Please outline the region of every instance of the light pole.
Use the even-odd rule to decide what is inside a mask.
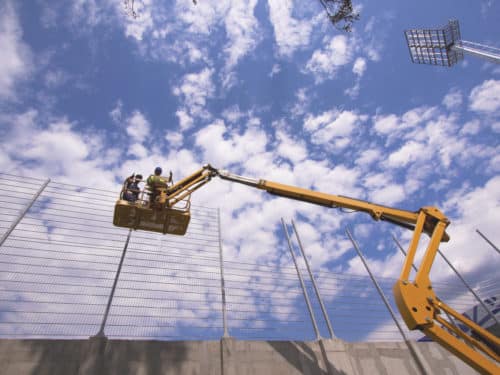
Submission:
[[[500,49],[468,41],[462,40],[458,20],[450,20],[447,25],[439,29],[413,29],[405,30],[405,35],[410,54],[411,59],[413,63],[446,66],[451,67],[463,59],[465,54],[472,55],[496,63],[500,63]]]

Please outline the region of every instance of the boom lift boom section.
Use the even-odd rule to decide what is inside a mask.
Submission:
[[[185,178],[167,189],[162,202],[169,209],[216,176],[229,181],[243,184],[266,191],[273,195],[333,208],[341,208],[366,213],[376,221],[384,220],[411,230],[413,234],[400,276],[392,288],[396,303],[404,321],[411,330],[418,329],[450,351],[481,373],[486,374],[500,374],[499,361],[500,339],[460,314],[444,303],[435,295],[429,276],[440,243],[449,241],[449,237],[445,230],[449,224],[448,218],[438,209],[431,206],[423,207],[414,212],[385,206],[347,197],[323,193],[270,181],[253,179],[237,175],[205,165],[202,169]],[[430,238],[418,271],[413,280],[410,280],[410,274],[422,233],[427,234]],[[469,328],[474,336],[468,334],[452,323],[442,318],[442,311]]]

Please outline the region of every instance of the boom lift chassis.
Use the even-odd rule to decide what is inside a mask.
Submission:
[[[269,181],[243,177],[206,165],[201,169],[173,185],[163,192],[162,204],[166,213],[175,209],[175,205],[189,198],[191,194],[215,177],[264,190],[273,195],[315,204],[331,208],[344,208],[369,214],[376,221],[387,221],[413,231],[413,237],[410,243],[401,273],[393,288],[395,300],[403,319],[410,330],[418,329],[467,363],[482,374],[500,374],[499,361],[500,339],[457,312],[443,302],[435,295],[429,276],[440,243],[449,241],[449,237],[445,230],[450,223],[448,219],[439,209],[430,206],[424,207],[415,212],[393,208],[347,197],[322,193]],[[410,280],[411,267],[414,262],[418,246],[422,233],[427,234],[430,238],[418,271],[413,280]],[[470,329],[474,336],[468,334],[452,323],[442,318],[442,311]],[[184,234],[189,222],[188,218],[184,229],[171,232],[175,234]],[[162,233],[169,233],[164,225]],[[115,208],[115,220],[117,215]]]

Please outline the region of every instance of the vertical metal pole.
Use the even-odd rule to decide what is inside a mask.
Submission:
[[[407,337],[397,320],[395,314],[390,305],[388,301],[378,283],[371,272],[367,263],[357,243],[348,228],[346,228],[346,232],[355,249],[370,277],[378,292],[380,296],[387,308],[396,325],[400,332],[421,373],[426,374],[430,373],[423,361],[422,362],[421,356],[411,342]]]
[[[310,279],[312,283],[318,300],[325,320],[330,334],[330,337],[333,338],[335,337],[326,309],[324,305],[318,288],[315,279],[313,275],[307,258],[301,241],[297,229],[293,220],[292,219],[292,224],[299,246],[300,250],[308,271]]]
[[[110,309],[114,295],[117,284],[121,270],[125,257],[129,242],[131,237],[132,229],[129,229],[128,235],[123,249],[120,261],[115,277],[111,292],[108,301],[102,322],[100,328],[99,332],[94,337],[105,337],[104,330]]]
[[[470,286],[466,281],[455,268],[439,249],[438,248],[438,252],[448,265],[455,273],[462,282],[471,293],[490,316],[496,323],[496,324],[500,324],[499,320],[498,319],[487,306],[483,301]]]
[[[407,341],[407,337],[401,326],[397,320],[395,314],[386,297],[372,273],[357,243],[353,237],[350,231],[346,227],[346,232],[355,249],[365,268],[369,275],[381,298],[389,312],[404,340]]]
[[[219,242],[219,258],[220,262],[221,284],[222,307],[223,329],[223,338],[229,337],[227,325],[226,299],[225,290],[224,270],[223,261],[223,251],[222,242],[221,227],[220,212],[220,208],[218,208],[218,220]]]
[[[302,276],[299,269],[295,255],[293,249],[288,231],[283,219],[282,217],[281,220],[288,244],[291,255],[294,262],[297,273],[301,286],[306,303],[311,319],[311,320],[316,336],[317,341],[321,338],[316,322],[312,308],[308,296]]]
[[[11,225],[1,238],[0,241],[0,248],[12,232],[13,232],[16,227],[24,217],[29,210],[51,181],[50,179],[47,179],[40,188],[35,194],[32,199],[27,205],[20,213],[16,219]]]
[[[500,252],[499,248],[494,245],[484,234],[477,229],[476,228],[476,232],[494,249],[500,254]]]

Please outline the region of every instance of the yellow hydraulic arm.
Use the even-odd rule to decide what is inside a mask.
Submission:
[[[375,220],[383,220],[413,230],[413,235],[400,276],[393,288],[396,303],[404,321],[411,330],[418,329],[453,353],[482,374],[500,374],[499,360],[500,339],[449,307],[435,295],[429,276],[440,242],[446,242],[450,239],[445,230],[449,223],[447,217],[436,207],[423,207],[415,212],[393,208],[343,196],[332,195],[264,180],[257,180],[236,175],[207,165],[194,174],[180,181],[169,189],[168,196],[170,202],[175,202],[203,185],[216,175],[222,179],[243,184],[266,191],[274,195],[333,208],[344,208],[367,213]],[[410,280],[410,272],[422,233],[428,234],[430,239],[419,269],[413,281]],[[466,333],[452,323],[442,318],[441,312],[446,313],[470,328],[474,333],[474,337]]]

